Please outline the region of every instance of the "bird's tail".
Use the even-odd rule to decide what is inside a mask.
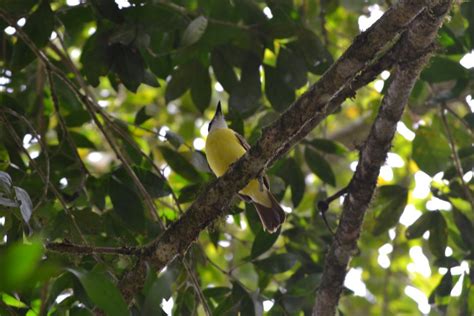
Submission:
[[[265,230],[270,233],[274,233],[280,226],[284,222],[285,218],[285,214],[279,203],[275,198],[270,191],[266,191],[271,202],[271,206],[269,207],[258,203],[254,201],[253,203],[259,216],[263,226]]]

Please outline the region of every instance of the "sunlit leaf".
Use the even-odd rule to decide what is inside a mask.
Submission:
[[[25,283],[32,277],[43,254],[43,246],[39,240],[34,240],[32,243],[28,244],[17,242],[6,248],[1,249],[0,260],[0,281],[0,290],[7,291],[20,290],[29,284]]]
[[[450,160],[450,156],[451,152],[448,144],[445,138],[437,131],[432,128],[420,127],[417,131],[416,136],[412,144],[413,158],[418,165],[423,171],[432,176],[446,168]],[[436,138],[436,142],[432,141]]]

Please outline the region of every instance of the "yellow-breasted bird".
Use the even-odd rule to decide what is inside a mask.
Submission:
[[[214,116],[208,127],[208,134],[206,142],[206,152],[207,160],[212,170],[217,177],[221,176],[226,172],[230,165],[240,158],[250,147],[244,138],[233,130],[228,128],[219,102]],[[270,191],[268,180],[263,174],[261,180],[255,179],[251,180],[248,185],[239,192],[239,196],[246,201],[254,204],[263,226],[265,230],[271,233],[275,232],[285,220],[285,213],[278,202]]]

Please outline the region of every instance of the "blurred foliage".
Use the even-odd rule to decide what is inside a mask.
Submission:
[[[384,75],[362,90],[268,171],[273,192],[291,212],[281,230],[272,236],[263,231],[253,207],[237,201],[228,214],[203,232],[186,257],[196,275],[195,281],[180,262],[175,262],[158,274],[150,271],[145,285],[130,313],[117,288],[117,280],[133,263],[133,257],[113,256],[68,255],[44,251],[42,244],[47,241],[62,241],[99,246],[140,246],[156,238],[162,230],[156,219],[167,225],[175,221],[201,191],[201,187],[213,178],[202,151],[208,123],[219,100],[228,105],[226,113],[232,127],[254,144],[263,129],[324,73],[359,33],[358,25],[379,10],[385,11],[391,1],[303,0],[236,0],[116,1],[0,0],[0,6],[32,41],[26,44],[6,21],[0,20],[0,293],[0,315],[91,315],[97,307],[112,315],[165,315],[163,301],[173,302],[173,315],[203,314],[203,298],[214,315],[272,315],[310,315],[323,268],[324,256],[333,238],[316,210],[316,203],[349,183],[357,156],[356,147],[363,142],[382,97],[381,87],[391,79]],[[361,270],[366,292],[346,290],[339,306],[340,315],[379,315],[418,314],[418,309],[437,315],[472,315],[474,311],[473,262],[474,258],[473,167],[474,155],[473,140],[474,122],[473,105],[474,71],[460,65],[461,58],[474,49],[474,1],[455,6],[450,19],[439,31],[439,50],[417,82],[385,166],[359,242],[360,253],[350,263]],[[99,102],[100,110],[91,111],[64,80],[53,74],[29,48],[32,42],[65,75]],[[329,207],[329,224],[335,228],[341,208],[337,201]],[[408,286],[420,289],[427,301],[414,301],[409,295]],[[157,213],[152,214],[146,199],[156,206]],[[124,158],[118,160],[117,147]],[[414,255],[419,248],[424,255]]]

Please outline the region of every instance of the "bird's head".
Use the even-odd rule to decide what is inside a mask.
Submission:
[[[219,102],[217,106],[215,114],[213,118],[209,124],[208,131],[209,133],[213,131],[213,130],[227,128],[227,124],[223,115],[221,107],[221,103]]]

